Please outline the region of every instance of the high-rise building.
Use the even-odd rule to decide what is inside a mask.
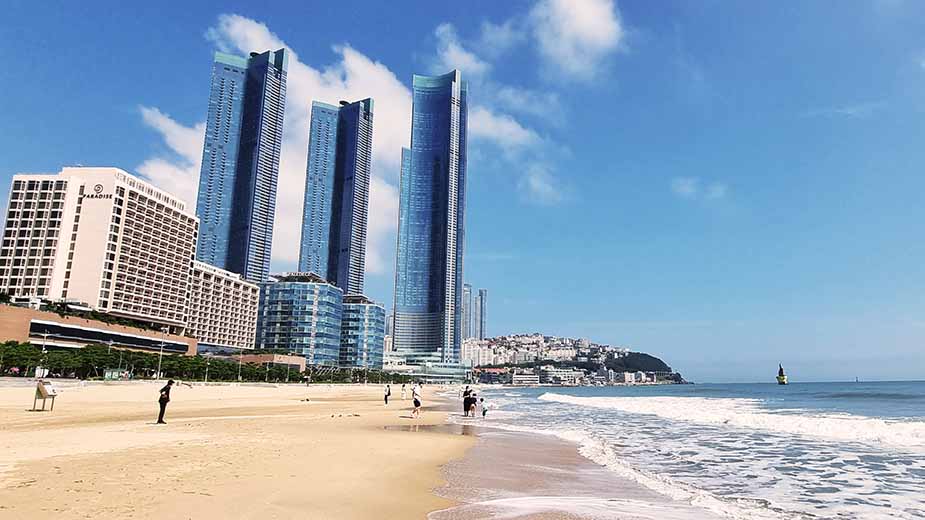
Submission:
[[[488,338],[487,329],[487,289],[479,289],[475,304],[475,322],[474,326],[475,330],[474,335],[477,339],[482,340]]]
[[[411,147],[402,151],[398,241],[396,266],[394,351],[412,365],[431,363],[456,363],[459,359],[461,336],[461,307],[466,179],[467,107],[468,86],[457,69],[442,76],[414,75]]]
[[[59,174],[15,175],[11,185],[6,222],[0,255],[0,290],[14,296],[78,302],[97,310],[158,325],[178,334],[185,329],[187,300],[198,230],[198,219],[187,211],[183,201],[117,168],[80,168],[64,168]]]
[[[360,295],[348,295],[344,297],[341,333],[340,367],[381,369],[383,365],[384,342],[385,332],[385,308]]]
[[[257,326],[257,348],[269,350],[275,353],[285,353],[303,356],[309,365],[337,366],[339,362],[343,308],[343,294],[341,290],[313,273],[287,273],[271,277],[261,285],[261,290]]]
[[[241,276],[195,260],[192,269],[187,316],[187,334],[197,339],[201,350],[254,349],[259,295],[259,285],[245,281]]]
[[[472,323],[472,286],[469,284],[463,284],[462,302],[461,323],[461,341],[465,341],[473,336]]]
[[[258,282],[266,280],[269,272],[285,102],[288,53],[285,49],[252,54],[248,58],[216,53],[213,65],[209,105],[196,211],[202,223],[196,259],[206,263],[244,276],[247,280]]]
[[[343,290],[347,294],[362,294],[364,287],[365,255],[367,228],[373,121],[373,100],[366,99],[353,103],[342,101],[339,107],[314,101],[312,107],[299,262],[299,271],[314,272]]]

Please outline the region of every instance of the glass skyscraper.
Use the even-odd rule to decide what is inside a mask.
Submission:
[[[469,284],[463,284],[461,322],[461,327],[462,341],[472,337],[472,286]]]
[[[487,330],[487,289],[479,289],[475,304],[475,310],[474,337],[477,339],[482,340],[488,337]]]
[[[365,256],[372,143],[373,102],[370,98],[352,103],[342,102],[340,107],[313,101],[311,116],[310,133],[299,261],[299,271],[314,272],[344,290],[345,294],[362,294],[364,287]]]
[[[270,350],[275,353],[288,353],[305,357],[308,365],[338,366],[340,361],[341,331],[343,312],[343,291],[311,273],[287,273],[276,276],[261,284],[261,290],[257,324],[257,348]]]
[[[461,311],[466,173],[467,107],[467,83],[463,81],[459,70],[440,76],[414,76],[411,148],[402,150],[398,243],[396,269],[394,351],[412,365],[428,363],[454,363],[459,361],[461,335]]]
[[[197,260],[243,275],[248,280],[260,282],[266,280],[269,270],[285,101],[288,53],[283,49],[252,54],[248,58],[219,53],[215,53],[196,212],[201,224],[197,253]]]
[[[383,365],[383,359],[385,328],[386,319],[384,307],[375,303],[360,295],[349,295],[344,297],[342,326],[341,331],[340,366],[344,367],[381,369]]]

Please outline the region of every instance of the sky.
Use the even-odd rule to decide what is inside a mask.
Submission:
[[[533,333],[579,337],[653,353],[694,381],[772,381],[780,361],[794,380],[925,379],[925,3],[899,0],[796,2],[551,0],[447,2],[200,2],[171,6],[111,2],[51,3],[38,12],[31,1],[6,1],[0,29],[0,196],[5,204],[12,174],[57,171],[67,165],[114,166],[133,172],[195,204],[213,53],[218,50],[240,54],[284,47],[291,50],[272,270],[296,269],[311,101],[375,98],[373,167],[366,280],[368,296],[392,307],[400,149],[410,141],[411,76],[460,69],[471,84],[465,281],[489,292],[488,334]]]

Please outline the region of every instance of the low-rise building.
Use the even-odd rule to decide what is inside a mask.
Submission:
[[[343,295],[341,290],[313,273],[285,273],[272,276],[268,281],[260,285],[261,292],[257,324],[257,348],[277,353],[288,353],[304,356],[308,365],[338,366],[340,361],[341,331],[343,308]]]
[[[63,316],[58,313],[8,305],[0,305],[0,339],[29,343],[39,347],[56,348],[82,348],[88,345],[97,344],[106,345],[116,349],[125,349],[157,353],[161,352],[174,354],[195,355],[197,351],[196,340],[188,337],[167,333],[162,330],[137,328],[74,316]]]
[[[524,371],[522,372],[515,371],[511,376],[511,384],[519,386],[535,386],[540,384],[540,376],[533,372]]]
[[[346,295],[343,300],[343,309],[341,330],[340,367],[381,369],[383,365],[385,325],[386,320],[384,307],[361,295]]]

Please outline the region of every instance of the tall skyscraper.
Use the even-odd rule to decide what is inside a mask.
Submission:
[[[265,281],[269,273],[285,100],[288,54],[285,49],[252,54],[247,58],[217,52],[214,58],[209,106],[196,212],[201,224],[197,253],[197,260],[243,275],[248,280],[259,282]]]
[[[479,289],[477,299],[476,297],[475,324],[475,337],[480,340],[482,340],[488,337],[487,330],[487,289]]]
[[[396,269],[394,350],[413,366],[428,363],[455,363],[460,359],[461,318],[466,170],[467,112],[467,83],[463,81],[459,70],[440,76],[414,76],[411,148],[402,150],[398,243]]]
[[[470,339],[473,335],[472,330],[472,286],[469,284],[463,284],[461,322],[461,328],[462,340]]]
[[[312,108],[299,263],[299,271],[313,272],[328,280],[348,294],[362,294],[364,287],[365,255],[368,215],[368,204],[372,142],[373,102],[371,98],[352,103],[342,101],[340,107],[314,101]]]

